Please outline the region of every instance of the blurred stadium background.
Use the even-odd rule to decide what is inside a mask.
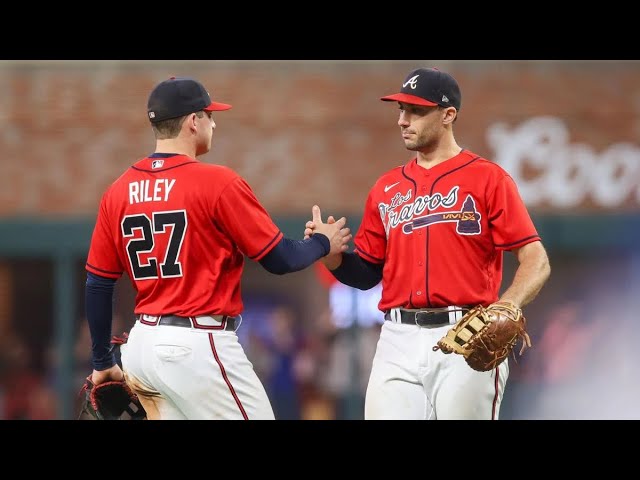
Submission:
[[[0,61],[0,278],[0,419],[71,419],[76,417],[77,392],[90,370],[90,339],[83,315],[84,263],[99,201],[104,189],[137,159],[153,151],[154,142],[145,111],[148,92],[158,82],[172,75],[198,77],[208,88],[213,98],[233,104],[233,109],[217,116],[213,150],[201,160],[229,166],[245,177],[284,233],[299,239],[313,203],[319,204],[324,214],[345,215],[356,230],[368,190],[381,173],[410,159],[396,128],[397,110],[377,99],[395,90],[406,73],[417,66],[436,66],[453,74],[462,86],[463,102],[455,133],[458,143],[502,165],[517,181],[550,254],[553,275],[539,297],[525,309],[534,347],[510,364],[511,372],[501,412],[501,419],[640,419],[640,381],[635,368],[640,356],[633,333],[640,304],[640,61],[77,61]],[[382,317],[376,307],[380,290],[361,292],[334,283],[320,267],[277,278],[248,260],[243,281],[244,321],[238,335],[266,387],[278,419],[362,419],[365,387]],[[133,293],[127,276],[117,282],[115,334],[132,326]],[[511,255],[506,255],[505,281],[510,280],[515,266]]]

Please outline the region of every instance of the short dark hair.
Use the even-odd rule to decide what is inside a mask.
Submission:
[[[184,120],[191,114],[188,114],[180,117],[167,119],[156,123],[152,123],[152,128],[155,134],[156,139],[160,140],[176,138],[180,133]],[[203,110],[194,112],[198,118],[202,118],[205,114]]]

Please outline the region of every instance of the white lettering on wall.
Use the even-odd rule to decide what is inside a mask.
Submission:
[[[606,208],[616,207],[630,200],[640,205],[640,148],[630,143],[615,143],[598,154],[590,145],[570,143],[568,129],[561,119],[553,117],[536,117],[526,121],[510,130],[504,123],[497,123],[490,126],[487,132],[488,143],[494,150],[494,161],[502,166],[514,179],[526,204],[530,206],[548,205],[559,208],[570,208],[580,205],[588,198],[597,205]]]

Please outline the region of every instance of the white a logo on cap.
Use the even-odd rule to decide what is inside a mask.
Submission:
[[[152,111],[148,113],[150,119],[151,119],[155,118],[155,113]]]
[[[443,94],[442,99],[441,101],[447,103],[449,102],[449,100],[447,96]]]
[[[419,76],[420,75],[416,75],[412,77],[403,84],[403,88],[406,88],[408,84],[409,86],[410,84],[411,89],[415,89],[417,86],[417,79]]]

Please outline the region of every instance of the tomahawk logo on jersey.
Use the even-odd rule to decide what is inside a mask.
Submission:
[[[456,230],[459,234],[480,234],[480,215],[475,208],[475,202],[471,195],[467,195],[460,211],[454,211],[450,210],[438,213],[424,214],[427,210],[432,211],[437,210],[439,206],[448,207],[457,204],[459,186],[454,186],[448,195],[444,196],[437,192],[432,195],[418,196],[412,201],[412,189],[405,195],[396,194],[392,199],[390,204],[382,203],[378,206],[384,226],[388,236],[390,228],[396,228],[400,223],[404,223],[402,228],[404,233],[411,234],[415,229],[425,227],[431,224],[443,222],[454,222],[458,224]],[[385,194],[388,190],[388,186],[385,186]],[[396,182],[395,185],[401,182]]]
[[[217,165],[206,164],[182,155],[154,154],[153,158],[145,158],[128,169],[104,194],[86,265],[88,271],[104,277],[119,278],[125,270],[138,290],[135,313],[156,314],[172,314],[186,317],[213,314],[238,315],[242,310],[239,284],[245,255],[258,262],[281,239],[283,235],[256,198],[248,184],[231,169]],[[210,231],[212,227],[226,234],[217,235]],[[186,271],[190,272],[190,284],[184,280]]]
[[[380,178],[369,193],[362,223],[354,241],[357,253],[366,260],[375,263],[384,263],[383,294],[378,308],[384,311],[394,307],[416,308],[471,304],[488,304],[497,300],[502,277],[502,251],[520,247],[540,238],[511,178],[500,166],[464,149],[459,155],[430,169],[419,168],[415,158],[405,165],[389,171]],[[470,263],[487,273],[485,278],[466,274]],[[435,256],[429,253],[437,250],[448,254]]]

